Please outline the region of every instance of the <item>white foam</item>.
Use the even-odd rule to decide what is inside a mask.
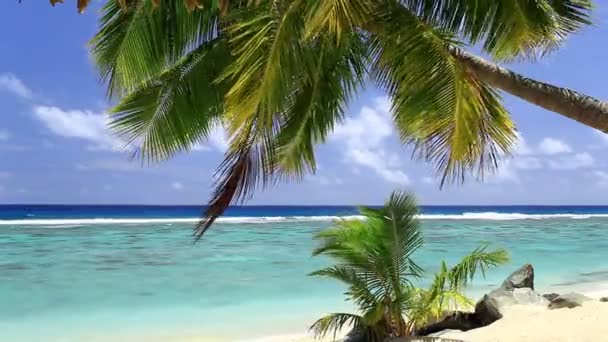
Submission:
[[[554,219],[579,219],[602,218],[608,218],[608,214],[571,214],[567,213],[553,214],[534,214],[512,213],[484,212],[475,213],[471,212],[467,212],[469,213],[446,215],[441,214],[435,215],[432,214],[428,215],[423,214],[419,216],[422,219],[435,220],[531,220]]]
[[[29,219],[7,220],[0,220],[0,225],[29,225],[60,226],[102,225],[119,224],[159,224],[182,223],[197,223],[201,218],[92,218],[90,219]],[[216,222],[230,224],[254,224],[284,222],[304,222],[327,221],[332,221],[340,219],[361,219],[364,217],[352,215],[354,216],[299,216],[285,217],[281,216],[263,217],[224,217],[218,218]]]
[[[4,225],[19,226],[27,225],[30,226],[63,226],[101,225],[124,224],[131,224],[135,225],[148,224],[195,223],[201,219],[193,217],[194,218],[98,218],[76,219],[34,219],[0,220],[0,226]],[[533,214],[511,213],[483,212],[477,213],[472,213],[454,214],[422,214],[418,217],[423,220],[495,220],[499,221],[512,220],[533,220],[556,219],[576,219],[578,220],[596,218],[608,218],[608,214]],[[333,221],[341,219],[363,219],[363,216],[355,215],[347,216],[298,216],[242,217],[222,217],[217,220],[218,223],[231,224],[255,224],[289,222],[320,222]]]

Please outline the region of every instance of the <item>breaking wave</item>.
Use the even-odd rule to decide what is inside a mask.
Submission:
[[[71,226],[94,225],[133,224],[133,225],[150,224],[193,223],[198,222],[199,218],[84,218],[80,219],[28,219],[0,220],[0,225],[9,225],[14,226],[18,225],[39,226]],[[512,213],[484,212],[475,213],[473,212],[458,214],[420,214],[421,220],[494,220],[498,221],[513,220],[534,220],[557,219],[577,219],[608,218],[608,214],[568,214],[564,213],[556,214],[534,214]],[[217,220],[218,223],[229,224],[256,224],[290,222],[313,222],[332,221],[342,219],[360,219],[364,217],[355,215],[348,216],[279,216],[257,217],[222,217]]]

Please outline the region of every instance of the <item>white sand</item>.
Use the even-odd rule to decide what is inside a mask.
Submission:
[[[466,332],[451,332],[441,336],[470,342],[542,342],[546,341],[563,342],[608,341],[608,303],[599,302],[599,300],[585,302],[581,307],[570,309],[565,308],[552,310],[538,307],[517,305],[509,308],[503,318],[487,327],[476,329]]]
[[[517,305],[509,308],[502,319],[486,327],[465,332],[455,332],[446,334],[441,337],[457,339],[468,342],[599,342],[608,341],[608,303],[599,302],[599,297],[608,297],[608,290],[603,283],[604,287],[589,288],[582,292],[593,299],[593,301],[585,302],[583,306],[571,309],[566,308],[551,310],[536,306],[529,306]],[[294,335],[272,336],[249,340],[239,342],[311,342],[315,341],[311,336],[303,335]],[[575,290],[569,287],[568,289],[559,289],[561,294]],[[324,341],[331,341],[331,338]]]
[[[315,340],[312,336],[304,334],[299,335],[290,335],[270,336],[254,339],[242,340],[238,342],[314,342],[329,342],[333,341],[333,338],[328,338],[320,340]],[[340,336],[336,337],[340,339]]]
[[[599,297],[608,297],[608,289],[605,283],[603,288],[586,289],[583,293],[594,300],[585,302],[583,306],[571,309],[566,308],[551,310],[536,306],[530,306],[516,305],[508,308],[503,318],[487,327],[476,329],[466,332],[451,332],[447,333],[441,336],[468,342],[601,342],[608,341],[608,303],[600,302]],[[325,339],[320,341],[305,333],[257,337],[243,339],[203,337],[195,334],[189,336],[163,335],[156,334],[152,337],[140,338],[131,337],[123,339],[89,339],[87,340],[104,342],[108,341],[177,342],[316,342],[331,342],[332,338]],[[562,289],[561,293],[570,292],[574,289],[570,288],[568,290]]]

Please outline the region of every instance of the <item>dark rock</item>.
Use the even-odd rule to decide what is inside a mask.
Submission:
[[[568,308],[572,308],[577,307],[582,305],[582,304],[562,298],[558,297],[553,300],[549,305],[549,309],[553,309]]]
[[[501,288],[505,290],[511,290],[519,288],[527,288],[534,289],[534,270],[532,264],[525,264],[519,269],[514,272],[502,283]]]
[[[476,303],[475,308],[475,313],[476,319],[480,324],[480,326],[486,326],[503,317],[499,310],[499,306],[493,294],[498,290],[494,290],[489,294],[484,295],[484,297]]]
[[[390,338],[385,340],[385,342],[464,342],[460,340],[459,340],[440,337],[432,336],[425,336],[421,337],[410,337]]]
[[[543,294],[543,297],[550,301],[550,302],[554,300],[555,298],[559,297],[559,294],[555,293],[550,293],[546,294]]]
[[[448,329],[465,331],[489,325],[503,317],[502,310],[508,306],[518,304],[525,304],[539,305],[546,307],[550,302],[539,294],[533,291],[534,281],[534,271],[532,265],[527,264],[511,274],[502,284],[501,287],[490,292],[477,302],[473,313],[467,312],[455,312],[436,322],[433,322],[424,326],[415,332],[415,336],[424,336]]]
[[[386,342],[462,342],[464,341],[453,339],[434,336],[424,336],[422,337],[410,337],[390,338],[386,340],[384,341]]]
[[[427,325],[418,330],[413,334],[416,336],[424,336],[442,331],[447,329],[454,330],[458,330],[465,331],[477,328],[482,326],[476,317],[476,313],[472,313],[462,312],[458,311],[450,314],[445,317],[441,320]]]
[[[600,297],[600,302],[608,302],[608,297],[602,297],[601,299]]]
[[[549,309],[572,308],[576,307],[581,306],[583,302],[591,300],[592,299],[581,294],[575,293],[569,293],[567,294],[561,295],[553,299],[549,305]]]
[[[475,306],[475,313],[479,322],[484,326],[491,324],[502,317],[502,312],[505,307],[518,304],[523,305],[539,305],[545,307],[549,304],[548,300],[530,288],[515,288],[508,290],[502,287],[492,291],[484,296]]]
[[[365,333],[362,329],[352,329],[346,336],[343,341],[344,342],[366,342],[368,341],[367,337]]]

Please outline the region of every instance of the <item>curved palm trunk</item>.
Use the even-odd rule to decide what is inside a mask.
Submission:
[[[480,79],[493,86],[533,104],[557,113],[608,134],[608,103],[580,93],[570,89],[558,87],[542,82],[531,79],[490,62],[460,49],[454,48],[452,52],[453,56]]]

